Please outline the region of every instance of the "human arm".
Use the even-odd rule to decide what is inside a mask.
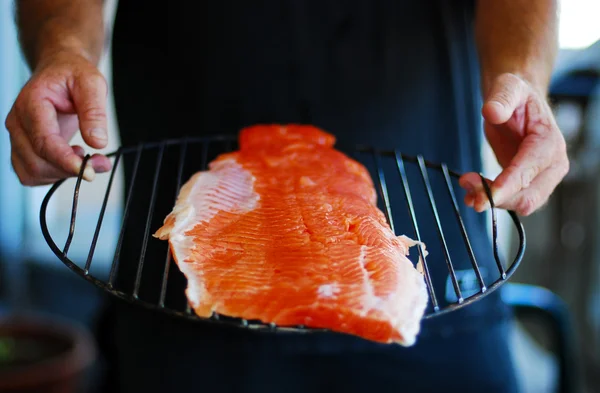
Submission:
[[[11,162],[22,184],[31,185],[47,184],[78,173],[82,162],[83,148],[76,146],[69,146],[68,142],[79,128],[85,143],[94,148],[102,148],[107,144],[106,123],[106,108],[107,86],[104,78],[96,67],[102,52],[104,36],[102,0],[16,0],[16,22],[22,49],[32,73],[31,77],[19,94],[6,119],[6,127],[10,134],[11,146]],[[84,176],[90,181],[94,176],[95,171],[104,171],[110,169],[110,161],[102,155],[94,155]]]
[[[60,51],[67,51],[80,54],[96,66],[102,53],[104,28],[103,23],[103,0],[17,0],[15,3],[16,21],[21,47],[30,67],[34,69],[44,59]]]
[[[482,111],[485,134],[503,170],[491,184],[494,202],[499,207],[514,210],[523,215],[531,214],[545,203],[555,188],[568,172],[569,166],[564,139],[557,125],[546,98],[557,49],[558,5],[556,0],[480,0],[477,4],[475,31],[481,69],[481,83],[484,100]],[[461,185],[469,191],[465,201],[479,212],[489,207],[477,174],[471,173],[461,177]]]

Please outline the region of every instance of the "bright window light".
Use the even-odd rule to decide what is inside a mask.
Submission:
[[[561,0],[560,6],[559,46],[563,49],[579,49],[588,47],[595,42],[600,39],[600,0]]]

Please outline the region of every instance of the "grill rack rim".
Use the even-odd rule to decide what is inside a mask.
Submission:
[[[105,156],[115,158],[90,251],[83,269],[68,257],[68,250],[75,231],[75,227],[78,197],[86,164],[91,156],[88,154],[84,156],[80,172],[77,176],[73,194],[73,203],[69,233],[62,251],[50,234],[46,219],[46,213],[51,198],[61,185],[71,178],[61,179],[53,184],[44,197],[40,209],[40,222],[42,234],[48,245],[61,262],[78,275],[114,297],[135,305],[192,321],[243,327],[256,330],[308,332],[313,331],[327,331],[327,329],[302,326],[282,326],[221,315],[214,313],[210,318],[200,317],[193,313],[188,302],[186,311],[179,311],[165,306],[163,293],[165,289],[161,289],[161,297],[157,305],[138,298],[136,289],[131,294],[114,289],[112,278],[116,266],[114,259],[111,268],[111,279],[106,282],[92,275],[89,270],[107,202],[118,162],[123,154],[138,152],[136,167],[139,162],[139,156],[142,150],[158,148],[161,156],[166,147],[174,145],[187,145],[191,143],[203,143],[205,150],[210,142],[235,142],[237,137],[229,135],[213,135],[198,137],[188,137],[143,143],[132,146],[121,146]],[[493,200],[490,189],[483,174],[479,174],[490,205],[492,228],[492,244],[494,257],[500,272],[500,278],[487,286],[482,282],[478,292],[463,299],[453,279],[457,301],[441,308],[436,304],[435,297],[427,302],[433,302],[433,312],[425,313],[423,320],[429,319],[450,313],[465,307],[494,292],[510,279],[522,261],[526,246],[526,235],[523,225],[515,211],[507,210],[515,227],[519,240],[515,257],[505,270],[499,257],[498,246],[496,207]],[[365,145],[347,145],[336,143],[336,149],[345,152],[352,151],[356,153],[370,152],[376,160],[381,156],[393,156],[397,161],[417,163],[420,167],[425,188],[431,193],[431,188],[423,172],[424,168],[437,169],[444,173],[455,207],[457,203],[452,188],[448,182],[448,175],[458,178],[462,175],[457,171],[447,168],[446,164],[434,162],[425,159],[420,155],[414,156],[401,153],[396,149],[384,150]],[[409,204],[413,204],[410,195],[405,194],[409,188],[403,177],[404,194]],[[388,198],[381,194],[384,179],[378,178],[379,198]],[[422,247],[417,245],[425,271],[427,271],[427,264],[422,252]],[[167,257],[164,274],[168,274],[168,268],[172,263],[172,258]],[[388,224],[393,225],[389,216],[391,210],[386,211],[384,206],[384,211]],[[448,261],[450,274],[453,277],[455,273],[452,263]],[[181,162],[180,164],[178,185],[178,193],[181,186]],[[437,215],[435,204],[429,194],[434,215]],[[428,292],[435,292],[426,277]],[[458,221],[464,226],[460,213],[456,211]],[[469,247],[468,235],[463,232],[463,237]],[[474,270],[478,272],[477,262],[473,260]],[[418,236],[418,226],[413,216],[413,221]],[[412,205],[408,208],[414,216],[414,211]],[[121,225],[123,228],[126,218],[124,217]],[[203,171],[207,162],[202,162]],[[123,216],[127,215],[125,206]],[[377,165],[380,172],[382,166]]]

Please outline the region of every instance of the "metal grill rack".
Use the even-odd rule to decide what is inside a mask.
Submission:
[[[78,263],[69,257],[69,250],[77,230],[76,222],[81,190],[89,184],[82,182],[82,172],[75,180],[71,217],[67,238],[63,247],[59,247],[50,232],[47,223],[48,206],[52,197],[67,179],[59,181],[50,188],[41,205],[40,217],[42,233],[50,248],[67,267],[96,286],[121,299],[147,308],[198,321],[258,329],[308,331],[313,330],[302,326],[283,327],[213,314],[211,318],[200,318],[193,313],[184,296],[185,280],[173,262],[167,243],[151,236],[171,209],[181,186],[194,172],[206,169],[208,164],[216,155],[237,149],[237,139],[232,136],[215,136],[178,139],[147,143],[129,147],[122,147],[107,156],[114,161],[107,185],[86,260]],[[481,233],[474,247],[473,236],[467,232],[466,220],[476,220],[484,218],[460,202],[457,180],[461,175],[442,164],[432,163],[419,156],[407,156],[396,150],[380,150],[363,146],[346,147],[337,145],[338,149],[364,164],[371,173],[379,194],[379,203],[393,231],[398,235],[404,234],[425,243],[429,254],[426,258],[421,247],[415,247],[421,260],[430,298],[424,318],[438,316],[466,306],[486,296],[508,280],[521,262],[525,248],[525,232],[516,213],[495,209],[488,185],[481,176],[491,207],[491,217],[485,219],[491,227],[492,242],[481,241]],[[123,166],[126,160],[129,181],[126,185],[119,237],[115,249],[110,271],[106,278],[97,277],[90,272],[116,172]],[[510,215],[518,239],[516,255],[506,263],[502,262],[498,245],[498,223],[497,216],[500,211]],[[144,217],[143,232],[126,235],[134,208],[138,210],[135,218]],[[133,259],[131,250],[124,255],[124,238],[142,240]],[[468,293],[461,289],[459,273],[464,276],[466,271],[472,279]],[[429,231],[422,231],[427,214]],[[160,197],[162,212],[157,211],[157,201]],[[463,266],[459,269],[455,266],[460,258]],[[456,243],[462,243],[462,250],[456,250]],[[142,179],[146,181],[147,188],[142,190]],[[493,270],[497,271],[497,276],[486,274]],[[119,283],[120,273],[125,277],[124,282]],[[442,215],[440,211],[449,212],[448,208],[454,213]],[[440,263],[447,276],[441,274]],[[150,279],[149,269],[155,273]],[[482,260],[488,265],[482,267]]]

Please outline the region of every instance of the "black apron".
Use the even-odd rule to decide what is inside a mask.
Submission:
[[[473,1],[382,1],[335,0],[265,1],[252,2],[193,2],[177,1],[143,6],[135,2],[119,2],[113,34],[113,70],[115,105],[123,146],[191,135],[236,134],[244,126],[260,123],[311,123],[334,134],[342,144],[364,143],[385,148],[394,147],[409,155],[420,155],[461,172],[481,170],[478,72],[472,34]],[[409,348],[382,345],[340,334],[265,334],[183,321],[111,300],[101,331],[101,342],[114,371],[111,392],[155,392],[230,391],[259,392],[326,391],[363,392],[372,387],[378,391],[460,391],[515,392],[516,384],[508,347],[509,311],[496,293],[455,313],[424,321],[416,346]],[[147,216],[156,153],[155,149],[142,157],[131,210],[121,258],[119,284],[131,289]],[[440,303],[454,300],[434,220],[424,190],[418,189],[413,194],[421,235],[437,263],[429,262]],[[461,212],[474,249],[488,284],[498,278],[487,235],[484,216],[464,207]],[[149,241],[141,293],[148,299],[156,302],[165,260],[165,242]],[[459,271],[470,269],[470,261],[448,200],[437,205],[454,264]],[[405,203],[395,200],[401,195],[397,189],[390,192],[396,225],[414,238]],[[174,203],[175,194],[158,191],[152,231],[157,229]],[[164,173],[177,173],[176,152],[170,149],[165,154],[160,184],[174,184]],[[171,302],[181,302],[184,282],[174,283]],[[131,178],[132,160],[125,160],[126,179]],[[418,176],[417,167],[408,167],[408,177]],[[442,178],[433,174],[432,183],[441,184]]]

